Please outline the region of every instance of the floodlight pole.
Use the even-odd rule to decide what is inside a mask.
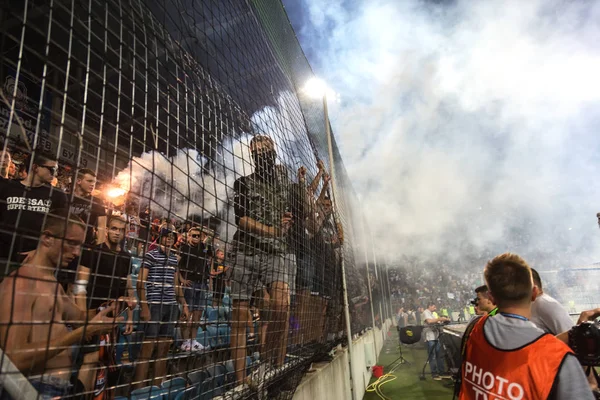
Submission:
[[[352,344],[353,346],[350,318],[348,294],[345,268],[344,253],[344,245],[343,240],[340,240],[340,255],[341,263],[344,306],[344,311],[348,343],[349,369],[350,384],[351,395],[353,400],[358,400],[354,389],[353,380],[352,362],[353,358],[353,353]],[[328,112],[327,96],[325,91],[323,95],[323,102],[325,126],[328,144],[328,148],[331,179],[332,205],[332,213],[335,223],[335,214],[337,209],[335,191],[336,182],[337,182],[335,173],[332,140],[332,136]]]

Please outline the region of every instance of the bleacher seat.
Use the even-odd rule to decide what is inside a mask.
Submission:
[[[214,378],[209,378],[202,383],[201,389],[201,393],[205,395],[207,399],[212,399],[213,397],[220,396],[224,393],[225,389],[223,385],[219,385],[217,380],[213,379]]]
[[[225,379],[230,382],[235,381],[235,365],[233,364],[233,360],[228,360],[226,361],[225,362],[225,370],[226,376],[225,374]]]
[[[188,400],[197,399],[199,394],[198,391],[200,387],[199,385],[195,385],[195,386],[190,387],[178,393],[176,397],[175,396],[175,400]]]
[[[215,308],[211,307],[207,307],[206,311],[205,309],[205,314],[206,314],[208,322],[214,322],[218,321],[219,317],[219,310]]]
[[[218,331],[216,326],[206,326],[205,330],[209,346],[214,349],[217,345],[217,341]]]
[[[216,386],[221,386],[225,383],[226,373],[227,373],[226,368],[223,364],[217,364],[207,368],[208,373],[215,383]]]
[[[217,392],[217,388],[214,382],[213,378],[209,377],[203,381],[199,388],[199,399],[203,400],[207,400],[211,399],[216,396],[218,396]]]
[[[232,302],[230,296],[227,294],[225,294],[223,298],[223,305],[226,307],[231,308],[232,304]]]
[[[197,385],[204,381],[205,379],[209,377],[208,371],[204,370],[198,370],[196,371],[190,372],[187,377],[191,384],[193,385]]]
[[[208,336],[208,341],[212,349],[219,348],[223,348],[228,346],[230,342],[230,338],[231,330],[229,326],[225,324],[220,324],[216,325],[210,325],[206,327],[206,331]]]
[[[131,260],[131,274],[136,276],[136,278],[139,274],[140,269],[142,264],[142,259],[137,257],[132,257]]]
[[[222,306],[218,308],[218,316],[219,320],[226,321],[228,321],[230,316],[230,309],[231,308]]]
[[[210,347],[210,336],[207,331],[205,331],[200,328],[198,330],[196,339],[198,343],[199,343],[207,349]]]
[[[164,400],[164,390],[156,386],[147,386],[149,387],[144,387],[132,391],[130,397],[131,400],[150,400],[148,399],[157,400]]]
[[[162,388],[165,394],[165,399],[170,400],[174,400],[178,393],[184,391],[187,385],[187,381],[181,377],[177,377],[170,380],[165,381],[161,384],[161,388]]]
[[[218,326],[218,328],[219,340],[223,339],[223,343],[227,346],[230,344],[231,328],[228,324],[222,324]]]

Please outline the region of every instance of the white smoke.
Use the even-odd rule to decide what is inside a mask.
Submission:
[[[180,149],[172,158],[156,151],[150,151],[132,159],[127,168],[119,172],[114,181],[117,186],[138,196],[143,204],[150,204],[151,210],[159,215],[184,220],[193,216],[199,216],[203,218],[218,217],[221,221],[218,232],[223,240],[230,243],[236,228],[233,206],[230,200],[233,196],[234,181],[242,176],[247,176],[255,170],[249,149],[252,134],[241,132],[235,132],[232,136],[225,138],[217,148],[210,167],[206,168],[207,160],[194,149]],[[277,97],[276,105],[263,108],[252,115],[251,120],[257,133],[267,135],[275,141],[280,163],[290,168],[295,164],[294,156],[300,143],[305,143],[303,136],[303,122],[291,110],[299,110],[296,97],[288,92],[283,92]]]
[[[536,268],[558,268],[600,260],[600,237],[594,215],[599,209],[600,190],[595,181],[600,172],[600,136],[597,132],[600,119],[600,5],[595,2],[527,1],[480,2],[464,1],[449,2],[376,0],[363,2],[304,0],[311,24],[300,31],[302,44],[319,55],[312,62],[331,87],[341,94],[342,101],[331,110],[334,129],[348,173],[360,196],[377,244],[377,253],[398,261],[404,255],[433,260],[443,257],[468,268],[483,266],[466,264],[509,250],[520,253]]]

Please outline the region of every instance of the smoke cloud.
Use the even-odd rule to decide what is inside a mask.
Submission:
[[[594,216],[600,209],[600,190],[595,181],[600,174],[600,136],[597,132],[600,120],[600,5],[595,2],[529,1],[478,2],[466,1],[449,2],[376,0],[363,2],[304,0],[305,24],[297,29],[300,40],[316,70],[341,96],[341,102],[331,106],[332,121],[345,165],[362,202],[379,253],[396,262],[409,255],[479,269],[482,261],[504,251],[518,252],[536,268],[547,269],[586,264],[600,260],[600,233]]]
[[[251,174],[254,170],[254,164],[250,155],[249,146],[253,134],[246,132],[233,132],[231,136],[225,138],[217,150],[214,158],[206,169],[207,159],[194,149],[185,148],[178,150],[174,156],[168,158],[160,152],[150,151],[132,159],[127,168],[119,172],[114,180],[115,185],[138,196],[143,205],[149,204],[152,211],[160,215],[182,220],[194,217],[207,218],[216,217],[222,220],[218,232],[223,240],[230,243],[237,228],[232,203],[234,181],[240,177]],[[294,114],[292,110],[299,110],[297,99],[291,92],[284,92],[279,94],[275,105],[265,107],[253,114],[251,118],[254,134],[263,134],[273,138],[279,158],[278,162],[286,168],[291,179],[292,169],[302,164],[301,159],[315,160],[301,148],[305,132],[300,114]]]

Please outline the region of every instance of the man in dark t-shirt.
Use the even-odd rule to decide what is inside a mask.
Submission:
[[[96,309],[104,303],[122,297],[134,297],[130,277],[131,256],[120,247],[125,231],[126,221],[117,216],[112,216],[109,221],[107,234],[105,242],[91,249],[84,250],[81,257],[81,265],[89,269],[89,281],[85,284],[76,282],[74,293],[83,289],[80,284],[86,285],[87,297],[87,309]]]
[[[53,179],[58,169],[58,162],[42,154],[36,153],[34,159],[32,169],[26,179],[22,181],[0,180],[0,259],[5,260],[9,258],[14,262],[19,262],[19,253],[36,249],[41,231],[46,215],[54,210],[67,208],[67,198],[64,192],[50,186],[50,183]],[[13,236],[15,240],[13,245]]]
[[[80,169],[78,173],[74,189],[74,196],[70,207],[71,213],[82,219],[87,224],[86,243],[91,244],[104,243],[106,234],[106,211],[104,202],[99,198],[91,196],[96,183],[96,174],[90,169]]]
[[[211,268],[209,261],[209,249],[205,244],[208,238],[205,228],[193,227],[187,233],[187,243],[182,246],[181,251],[180,272],[185,286],[184,291],[185,299],[191,313],[191,322],[186,329],[182,331],[184,342],[180,348],[184,351],[198,351],[202,350],[202,345],[195,340],[199,324],[203,311],[206,307],[208,300],[208,281],[210,276]]]

